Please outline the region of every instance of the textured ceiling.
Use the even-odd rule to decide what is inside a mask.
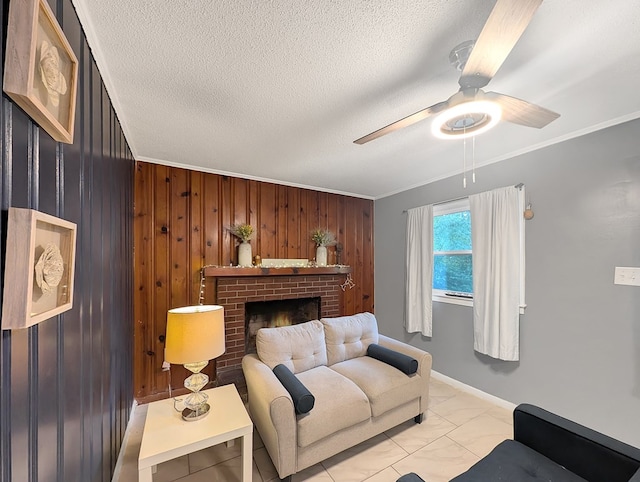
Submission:
[[[458,72],[449,65],[448,54],[455,45],[478,36],[495,1],[461,0],[324,0],[218,1],[204,0],[73,0],[129,143],[136,159],[371,198],[377,198],[459,173],[462,168],[462,141],[439,140],[431,136],[429,119],[361,146],[352,141],[407,115],[445,99],[457,91]],[[527,151],[640,116],[640,10],[637,0],[545,0],[522,37],[486,90],[496,91],[536,103],[561,114],[560,118],[541,130],[505,123],[476,138],[475,155],[477,166],[502,161]]]

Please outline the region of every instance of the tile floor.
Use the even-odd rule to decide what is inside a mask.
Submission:
[[[429,409],[421,425],[409,421],[301,472],[293,476],[293,481],[326,482],[394,482],[404,473],[415,472],[428,482],[445,482],[466,470],[503,440],[512,437],[512,413],[505,409],[432,378],[431,382]],[[159,465],[153,482],[240,482],[240,442],[230,447],[222,444]],[[131,421],[119,477],[114,478],[114,482],[133,482],[137,480],[137,460],[146,412],[146,405],[137,406]],[[253,482],[279,481],[274,467],[256,431],[254,432]]]

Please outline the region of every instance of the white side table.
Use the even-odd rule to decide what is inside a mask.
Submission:
[[[231,384],[203,391],[209,396],[210,412],[206,417],[200,420],[189,422],[182,420],[181,413],[175,410],[173,398],[149,403],[142,439],[138,462],[140,482],[152,482],[152,473],[157,464],[212,446],[241,437],[242,449],[242,482],[250,482],[252,477],[252,438],[253,424],[234,385]]]

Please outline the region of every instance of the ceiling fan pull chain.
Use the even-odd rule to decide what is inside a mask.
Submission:
[[[472,141],[472,183],[474,183],[476,182],[475,171],[475,136],[473,136]]]
[[[463,189],[466,189],[466,183],[467,185],[466,178],[466,138],[464,138],[463,141]],[[466,128],[463,129],[466,130]]]

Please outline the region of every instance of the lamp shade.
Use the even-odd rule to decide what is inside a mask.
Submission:
[[[224,310],[222,306],[212,305],[198,305],[172,309],[168,311],[167,318],[165,353],[165,360],[170,363],[177,364],[185,364],[211,360],[218,357],[224,353],[225,347]]]

